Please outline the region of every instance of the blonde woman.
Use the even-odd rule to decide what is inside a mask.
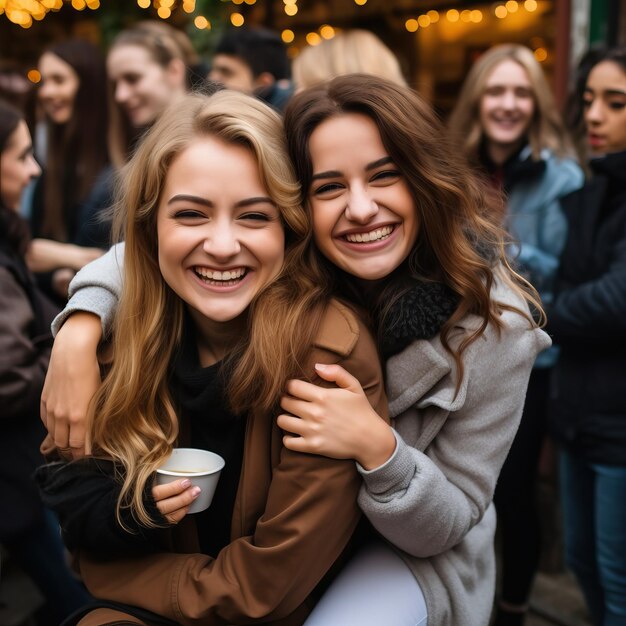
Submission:
[[[360,480],[353,463],[297,454],[283,447],[275,416],[286,379],[297,375],[316,381],[313,363],[342,364],[358,378],[377,411],[387,411],[375,344],[350,308],[330,299],[330,289],[310,249],[310,222],[300,204],[298,187],[286,154],[280,118],[265,105],[241,93],[223,91],[209,98],[198,96],[183,97],[152,127],[124,173],[120,209],[125,237],[123,288],[113,330],[113,362],[90,408],[89,435],[93,455],[77,463],[52,462],[39,473],[46,500],[60,515],[67,542],[78,558],[83,579],[101,606],[83,619],[81,625],[124,623],[162,624],[162,617],[179,624],[272,623],[287,617],[294,624],[304,621],[312,592],[347,545],[360,516],[355,501]],[[177,444],[210,449],[227,459],[211,508],[178,525],[199,492],[184,480],[166,486],[152,487],[153,474]]]
[[[453,138],[476,166],[489,177],[496,191],[504,192],[505,202],[502,218],[514,240],[509,250],[513,262],[538,291],[545,304],[551,303],[559,257],[566,238],[567,224],[560,207],[560,199],[583,185],[583,174],[573,157],[574,153],[541,68],[530,50],[520,45],[507,44],[489,49],[472,67],[464,84],[449,124]],[[497,625],[521,624],[528,607],[528,598],[540,555],[540,529],[535,490],[538,459],[546,428],[546,410],[550,372],[559,352],[553,348],[539,355],[530,380],[521,426],[498,483],[495,498],[503,540],[502,553],[503,583]]]
[[[386,78],[399,85],[405,86],[406,84],[399,62],[393,52],[372,32],[360,29],[353,29],[341,32],[331,39],[323,41],[320,45],[307,47],[292,63],[292,73],[297,89],[304,89],[318,84],[338,76],[353,73],[366,73]]]

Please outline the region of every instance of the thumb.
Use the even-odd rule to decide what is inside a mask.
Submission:
[[[349,390],[354,392],[358,392],[362,391],[359,381],[341,366],[336,364],[324,364],[316,363],[315,366],[316,373],[323,379],[330,382],[335,382],[340,388]]]

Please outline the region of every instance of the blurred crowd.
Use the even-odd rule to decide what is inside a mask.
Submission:
[[[608,626],[626,625],[626,403],[622,389],[626,360],[626,49],[592,50],[580,61],[565,112],[560,114],[543,71],[530,50],[514,43],[488,49],[472,66],[445,127],[448,138],[493,195],[492,209],[509,236],[505,249],[511,266],[538,292],[553,345],[539,354],[532,369],[519,429],[497,481],[494,499],[501,539],[500,588],[492,619],[497,626],[524,624],[541,553],[541,513],[537,508],[537,478],[541,453],[549,436],[558,452],[566,564],[577,577],[594,624]],[[97,46],[76,38],[55,44],[41,53],[35,107],[5,89],[0,102],[0,444],[0,494],[6,506],[0,524],[0,541],[12,559],[30,575],[46,599],[36,624],[57,624],[88,601],[90,595],[70,569],[54,513],[44,507],[31,475],[43,461],[38,448],[47,432],[40,419],[40,400],[52,344],[50,323],[67,301],[70,282],[80,269],[105,253],[118,233],[113,231],[116,188],[131,156],[164,112],[191,91],[209,95],[224,88],[255,96],[281,114],[294,95],[340,76],[357,73],[383,77],[403,89],[408,88],[398,59],[373,33],[361,30],[346,31],[303,52],[291,63],[279,35],[259,27],[228,30],[216,47],[210,66],[199,59],[186,35],[163,22],[144,21],[117,34],[104,58]]]

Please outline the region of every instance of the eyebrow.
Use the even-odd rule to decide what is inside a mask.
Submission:
[[[179,201],[184,201],[199,204],[210,208],[214,208],[214,203],[207,199],[201,197],[185,194],[178,194],[169,199],[167,203],[169,205]],[[235,203],[234,208],[240,208],[262,203],[268,203],[274,205],[274,203],[270,197],[251,197],[253,198],[248,198]]]
[[[336,178],[342,176],[341,172],[337,170],[328,170],[330,171],[322,172],[318,173],[312,176],[311,181],[312,182],[319,179],[332,178]],[[389,163],[393,163],[393,159],[389,156],[386,156],[370,163],[365,166],[365,170],[369,171],[381,166]]]
[[[608,89],[601,92],[606,95],[613,96],[617,95],[618,96],[626,96],[626,91],[615,89]],[[594,90],[588,87],[584,89],[584,93],[586,93],[595,94]]]

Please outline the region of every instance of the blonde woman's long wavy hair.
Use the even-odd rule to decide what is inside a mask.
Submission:
[[[494,218],[495,212],[490,204],[496,201],[483,181],[477,177],[466,159],[450,142],[443,126],[427,104],[413,91],[381,78],[362,74],[337,77],[325,85],[311,88],[295,95],[285,111],[285,126],[291,158],[302,186],[303,202],[307,203],[313,172],[309,143],[311,135],[318,126],[330,118],[352,113],[362,114],[373,120],[379,130],[384,146],[405,178],[414,200],[420,225],[417,240],[405,263],[389,274],[371,301],[363,302],[373,314],[373,322],[381,340],[385,320],[392,306],[407,291],[407,279],[443,282],[459,296],[459,305],[441,329],[441,342],[454,357],[459,373],[457,385],[461,382],[463,374],[462,352],[474,341],[479,338],[489,324],[502,329],[500,314],[503,309],[515,311],[527,318],[531,327],[537,325],[527,312],[492,300],[491,291],[497,278],[509,285],[543,317],[538,295],[531,285],[512,270],[507,260],[504,245],[507,236]],[[482,317],[481,327],[463,338],[454,350],[450,345],[451,333],[459,321],[470,313]],[[324,266],[336,285],[354,285],[353,281],[328,262]],[[357,289],[350,289],[354,299],[359,300]]]
[[[149,131],[131,160],[123,171],[118,196],[116,231],[125,237],[124,285],[114,326],[112,366],[92,404],[91,435],[94,454],[111,458],[119,469],[119,478],[123,483],[118,508],[118,520],[124,507],[144,525],[152,525],[141,498],[156,468],[168,457],[178,437],[178,420],[168,386],[168,369],[181,338],[184,304],[162,278],[158,263],[156,217],[169,166],[174,158],[198,138],[209,135],[230,144],[246,146],[256,158],[263,183],[279,210],[286,234],[286,253],[283,269],[275,281],[264,289],[249,308],[248,328],[227,359],[227,394],[233,412],[268,411],[276,407],[287,378],[304,375],[303,364],[330,292],[321,275],[304,263],[311,237],[310,221],[300,202],[300,189],[287,155],[281,118],[267,106],[251,97],[232,91],[221,91],[212,96],[188,95],[168,109]]]
[[[548,148],[559,157],[575,155],[571,141],[565,128],[543,71],[530,49],[518,44],[504,44],[493,47],[484,53],[473,65],[464,82],[455,107],[450,116],[448,125],[452,138],[465,152],[472,161],[476,161],[483,136],[483,131],[480,119],[480,104],[489,77],[495,68],[504,61],[509,60],[515,62],[524,69],[530,81],[535,108],[528,132],[528,140],[534,160],[538,160],[542,149]]]
[[[324,82],[338,76],[354,73],[365,73],[383,77],[405,87],[407,84],[402,72],[399,61],[392,51],[372,32],[360,29],[353,29],[339,33],[331,39],[323,41],[320,45],[307,47],[292,63],[292,76],[297,88],[304,89]]]

